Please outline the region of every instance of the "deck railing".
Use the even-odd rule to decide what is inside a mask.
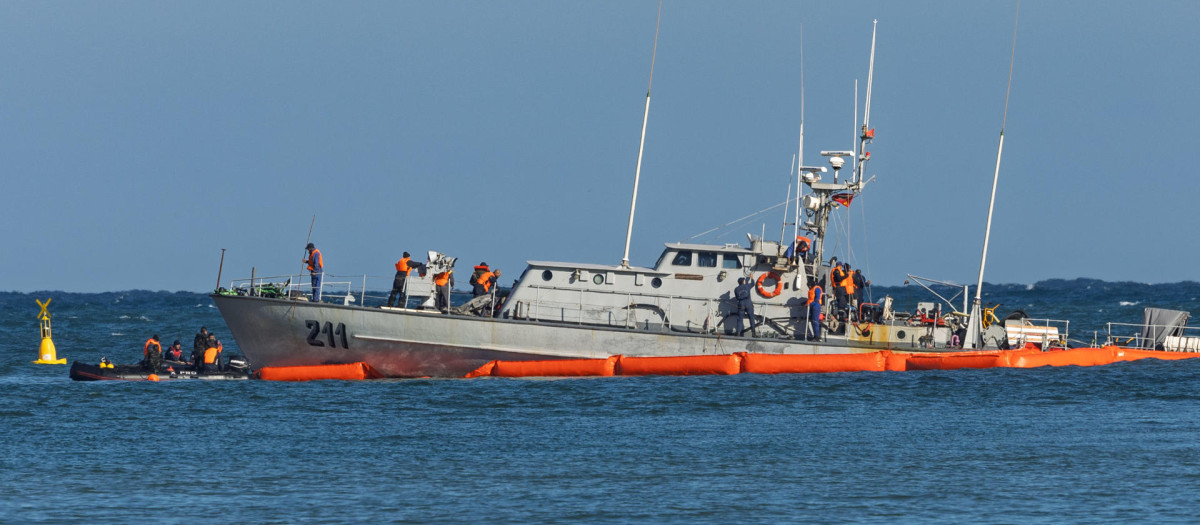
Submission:
[[[1159,343],[1142,336],[1147,325],[1138,323],[1117,323],[1111,322],[1106,324],[1107,339],[1105,344],[1134,348],[1185,352],[1200,352],[1200,327],[1192,327],[1169,325],[1148,325],[1158,332],[1167,332],[1163,342]]]

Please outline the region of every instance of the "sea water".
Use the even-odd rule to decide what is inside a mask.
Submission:
[[[205,294],[156,292],[0,294],[0,523],[689,523],[904,522],[928,523],[1195,522],[1200,514],[1200,360],[1123,362],[1101,367],[702,377],[633,377],[520,380],[506,379],[280,383],[260,381],[73,382],[66,366],[34,365],[39,341],[34,298],[54,297],[50,309],[59,356],[69,360],[131,362],[140,359],[143,340],[157,332],[165,345],[179,338],[187,351],[200,324],[217,333],[231,353],[238,348]],[[1200,284],[1149,285],[1076,280],[988,287],[985,303],[1003,303],[998,316],[1019,308],[1036,317],[1071,319],[1072,338],[1087,340],[1108,321],[1139,323],[1145,305],[1200,312]],[[871,290],[895,297],[897,310],[910,310],[927,295],[911,286]]]

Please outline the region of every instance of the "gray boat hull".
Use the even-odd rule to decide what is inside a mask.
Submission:
[[[527,360],[597,358],[619,355],[640,357],[725,354],[741,352],[780,354],[838,354],[876,351],[880,347],[836,341],[812,343],[785,339],[732,337],[664,331],[651,331],[545,322],[448,315],[425,311],[371,308],[258,297],[211,295],[237,342],[253,368],[296,366],[365,362],[387,377],[460,377],[491,360]]]

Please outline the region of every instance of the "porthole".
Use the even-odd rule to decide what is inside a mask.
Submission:
[[[896,333],[898,339],[900,340],[904,340],[906,336],[906,333],[902,330],[901,330]]]
[[[598,273],[593,276],[592,280],[594,284],[599,285],[604,283],[604,275],[599,273]]]
[[[657,288],[661,287],[662,283],[662,282],[661,278],[656,277],[651,280],[651,285],[653,288]]]
[[[549,270],[544,270],[541,275],[542,279],[545,281],[549,281],[553,278],[553,273]]]

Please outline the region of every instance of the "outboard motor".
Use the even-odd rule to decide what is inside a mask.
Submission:
[[[234,354],[229,356],[229,360],[225,370],[248,373],[250,369],[248,361],[241,355]]]

